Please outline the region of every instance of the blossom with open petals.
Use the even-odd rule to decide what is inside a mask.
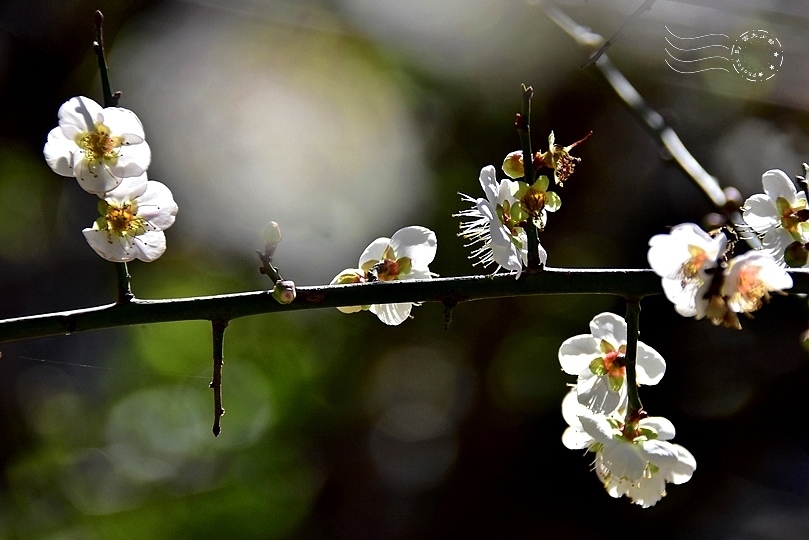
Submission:
[[[64,103],[59,110],[59,126],[50,131],[43,152],[48,165],[58,174],[76,178],[83,189],[94,194],[103,195],[118,186],[124,178],[139,176],[147,170],[152,155],[140,121],[132,111],[117,107],[102,108],[97,102],[79,95]]]
[[[96,220],[92,228],[82,230],[88,243],[102,258],[112,262],[125,262],[137,259],[147,262],[152,262],[161,256],[166,248],[164,230],[170,227],[174,222],[178,209],[171,192],[164,184],[154,181],[148,181],[145,173],[138,176],[124,179],[117,188],[107,193],[98,206],[102,216]]]
[[[809,241],[809,211],[806,194],[802,191],[798,191],[790,178],[781,170],[774,169],[765,172],[761,179],[765,194],[756,194],[747,199],[743,208],[743,219],[757,233],[762,236],[762,247],[778,262],[785,263],[785,253],[791,244],[806,245]],[[805,255],[793,258],[787,253],[786,263],[790,266],[797,267],[809,265],[805,249],[798,249]]]
[[[428,267],[435,257],[437,246],[437,240],[434,232],[422,226],[410,226],[399,230],[390,238],[378,238],[365,249],[359,260],[359,269],[346,269],[332,280],[331,284],[344,284],[383,281],[429,279],[433,276]],[[414,302],[375,304],[368,306],[354,306],[339,308],[342,312],[351,313],[366,309],[371,311],[384,323],[390,325],[399,325],[409,317]]]
[[[648,260],[652,268],[662,279],[662,285],[665,295],[675,306],[676,311],[681,315],[688,317],[694,316],[698,319],[704,317],[708,306],[706,296],[712,277],[727,246],[727,239],[722,233],[712,237],[693,223],[686,223],[673,227],[670,233],[653,236],[649,242]]]
[[[575,390],[579,403],[596,413],[610,413],[624,407],[628,399],[625,366],[625,358],[627,338],[627,326],[624,318],[606,311],[594,317],[590,323],[591,333],[574,336],[564,341],[560,347],[558,355],[563,371],[578,378]],[[638,384],[647,385],[657,384],[665,374],[666,363],[658,351],[638,341],[636,365],[636,379]]]
[[[480,264],[486,267],[494,263],[499,267],[517,273],[517,279],[521,274],[523,266],[527,264],[528,253],[527,248],[527,235],[521,224],[528,216],[521,207],[519,200],[516,195],[520,185],[516,182],[504,179],[497,183],[495,167],[487,166],[482,169],[479,176],[479,181],[486,197],[477,199],[461,193],[464,201],[472,203],[472,208],[460,212],[455,216],[471,219],[462,223],[459,235],[469,240],[468,246],[479,244],[472,252],[471,259],[477,259],[475,265]],[[539,245],[539,259],[543,265],[547,259],[547,252]]]
[[[784,267],[780,266],[769,254],[759,251],[751,251],[730,260],[727,268],[724,273],[725,277],[722,289],[722,295],[726,300],[729,309],[737,313],[748,313],[758,310],[770,297],[769,292],[781,292],[792,287],[793,280]]]
[[[662,417],[647,417],[626,425],[617,415],[596,414],[580,404],[575,397],[575,392],[571,391],[563,401],[562,408],[563,416],[569,425],[562,437],[563,444],[570,449],[586,449],[595,454],[594,470],[610,496],[617,498],[627,495],[634,503],[646,508],[654,505],[666,494],[665,483],[682,484],[691,478],[696,468],[696,462],[692,454],[682,446],[669,442],[675,435],[674,424]]]

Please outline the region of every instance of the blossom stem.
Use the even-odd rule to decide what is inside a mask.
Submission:
[[[117,304],[124,304],[130,302],[134,297],[130,287],[130,276],[128,270],[127,262],[121,262],[119,263],[115,263],[117,282]]]
[[[522,84],[522,110],[515,123],[520,138],[523,155],[524,171],[523,180],[529,185],[534,184],[536,173],[533,164],[533,158],[530,127],[531,111],[531,101],[533,94],[533,87]],[[539,246],[538,233],[536,228],[530,221],[524,226],[527,236],[528,270],[536,270],[540,268],[541,264],[539,256]]]
[[[627,387],[628,393],[628,406],[626,414],[626,423],[635,422],[640,419],[643,410],[638,391],[638,386],[636,376],[636,368],[639,328],[640,302],[640,298],[627,298],[626,305],[627,341],[625,355]]]
[[[212,321],[213,355],[213,369],[212,380],[209,386],[214,392],[214,419],[212,431],[215,437],[221,433],[221,418],[225,412],[222,403],[222,371],[224,360],[223,350],[224,338],[224,332],[230,321],[217,319]]]

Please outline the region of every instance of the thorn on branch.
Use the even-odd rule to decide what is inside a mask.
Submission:
[[[448,300],[443,300],[444,310],[444,327],[447,331],[452,321],[452,315],[453,309],[457,306],[458,302],[454,300],[446,299]]]
[[[229,320],[212,320],[212,326],[213,348],[213,368],[212,381],[208,386],[214,390],[214,418],[212,432],[217,438],[221,431],[220,421],[225,412],[222,403],[222,370],[224,361],[223,350],[224,332],[229,323]]]

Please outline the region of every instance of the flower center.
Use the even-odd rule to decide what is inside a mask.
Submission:
[[[78,145],[84,152],[88,160],[97,161],[104,159],[112,159],[118,157],[116,149],[120,144],[119,138],[111,136],[109,128],[103,124],[96,126],[95,130],[84,135],[79,140]]]
[[[409,274],[412,268],[412,260],[408,257],[401,257],[397,259],[391,246],[387,246],[383,252],[381,260],[372,260],[368,261],[362,265],[362,270],[367,273],[372,272],[378,281],[390,281],[398,279],[400,275],[405,275]]]
[[[127,202],[120,206],[108,204],[105,215],[99,220],[104,229],[119,236],[134,236],[142,234],[146,231],[146,220],[137,216],[137,205],[130,202]]]
[[[625,356],[619,349],[608,353],[603,357],[603,361],[604,367],[608,375],[612,377],[620,376],[624,376],[626,371]]]
[[[781,217],[781,226],[791,234],[795,240],[800,240],[801,237],[799,229],[802,223],[809,221],[809,210],[806,209],[806,200],[802,199],[798,201],[798,206],[793,208],[785,198],[778,197],[776,201],[776,206]]]
[[[760,308],[762,304],[762,298],[769,298],[768,290],[763,281],[758,278],[759,268],[752,267],[743,270],[739,273],[738,280],[737,290],[734,296],[740,297],[750,307],[744,311],[754,311]]]
[[[694,245],[689,245],[688,250],[691,257],[683,264],[681,272],[684,280],[689,280],[696,277],[709,258],[704,250]]]

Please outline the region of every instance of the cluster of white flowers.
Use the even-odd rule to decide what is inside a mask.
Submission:
[[[150,262],[161,256],[167,247],[163,231],[173,225],[178,208],[169,189],[163,183],[147,180],[146,172],[151,160],[151,154],[141,122],[132,111],[118,107],[102,108],[96,101],[81,96],[70,99],[59,108],[59,126],[50,131],[43,152],[47,162],[54,172],[63,176],[75,177],[82,189],[100,197],[99,209],[101,214],[92,227],[82,230],[90,246],[104,259],[114,262],[127,262],[135,259]]]
[[[652,268],[661,278],[665,295],[673,304],[680,315],[700,319],[706,317],[715,324],[737,329],[741,328],[737,314],[742,313],[748,314],[759,309],[773,291],[780,292],[793,286],[792,278],[768,251],[751,251],[726,261],[727,239],[721,232],[712,237],[693,223],[685,223],[672,228],[669,234],[655,235],[649,242],[648,260]]]
[[[562,442],[568,449],[585,449],[595,454],[594,470],[609,494],[614,497],[627,496],[636,504],[646,507],[652,506],[664,496],[666,482],[680,484],[690,479],[696,468],[695,458],[684,447],[668,442],[675,435],[674,426],[663,417],[647,417],[640,411],[632,411],[628,406],[628,388],[626,374],[627,325],[623,318],[611,313],[602,313],[593,318],[590,324],[591,333],[570,337],[559,348],[559,360],[564,372],[577,376],[577,382],[563,400],[562,413],[569,426],[562,436]],[[662,379],[667,366],[658,351],[638,341],[635,370],[637,385],[655,385]]]
[[[422,279],[431,279],[433,276],[428,267],[433,260],[437,250],[437,241],[435,233],[429,229],[419,226],[410,226],[399,230],[390,238],[381,237],[375,240],[365,249],[359,259],[358,268],[349,268],[342,271],[332,280],[330,284],[347,284]],[[337,308],[344,313],[352,313],[364,310],[370,310],[384,323],[390,325],[399,325],[409,317],[412,307],[417,304],[410,302],[402,303],[378,304]]]

